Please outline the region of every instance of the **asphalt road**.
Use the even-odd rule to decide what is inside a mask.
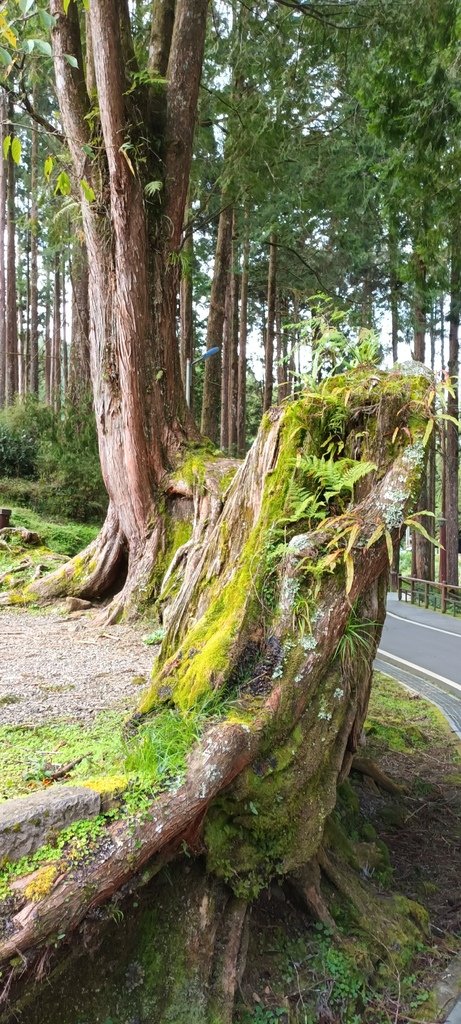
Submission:
[[[388,610],[375,667],[410,686],[438,705],[447,717],[457,733],[461,738],[461,621],[399,601],[396,595],[390,594],[388,601]]]
[[[388,600],[388,610],[375,666],[397,680],[406,684],[436,704],[443,712],[456,733],[461,739],[461,622],[452,617],[422,609],[405,602],[399,602],[396,594],[390,594]],[[446,1024],[461,1024],[461,1001],[459,999],[446,1020]]]

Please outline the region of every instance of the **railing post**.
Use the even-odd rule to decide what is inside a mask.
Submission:
[[[402,597],[402,578],[400,574],[398,576],[398,600],[401,601]]]
[[[441,612],[444,613],[446,612],[446,608],[447,586],[445,582],[446,581],[442,582],[441,595]]]
[[[427,581],[425,581],[424,588],[424,605],[425,609],[428,609],[429,605],[429,585]]]

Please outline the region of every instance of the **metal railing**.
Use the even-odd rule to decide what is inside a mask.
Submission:
[[[461,613],[461,587],[432,581],[427,581],[412,577],[406,577],[398,575],[398,601],[409,601],[427,609],[432,608],[455,616]]]

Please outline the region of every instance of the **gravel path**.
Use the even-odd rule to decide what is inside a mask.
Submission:
[[[65,718],[75,721],[89,721],[104,708],[118,706],[131,707],[139,701],[140,685],[148,679],[154,656],[153,650],[142,642],[143,630],[130,625],[98,626],[88,614],[81,618],[64,618],[57,613],[34,614],[24,611],[0,611],[0,725],[41,724],[53,720]]]

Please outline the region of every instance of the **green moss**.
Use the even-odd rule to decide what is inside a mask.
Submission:
[[[45,897],[51,889],[57,873],[57,868],[53,865],[44,866],[38,870],[32,879],[24,889],[24,895],[26,899],[33,901],[39,901]]]

